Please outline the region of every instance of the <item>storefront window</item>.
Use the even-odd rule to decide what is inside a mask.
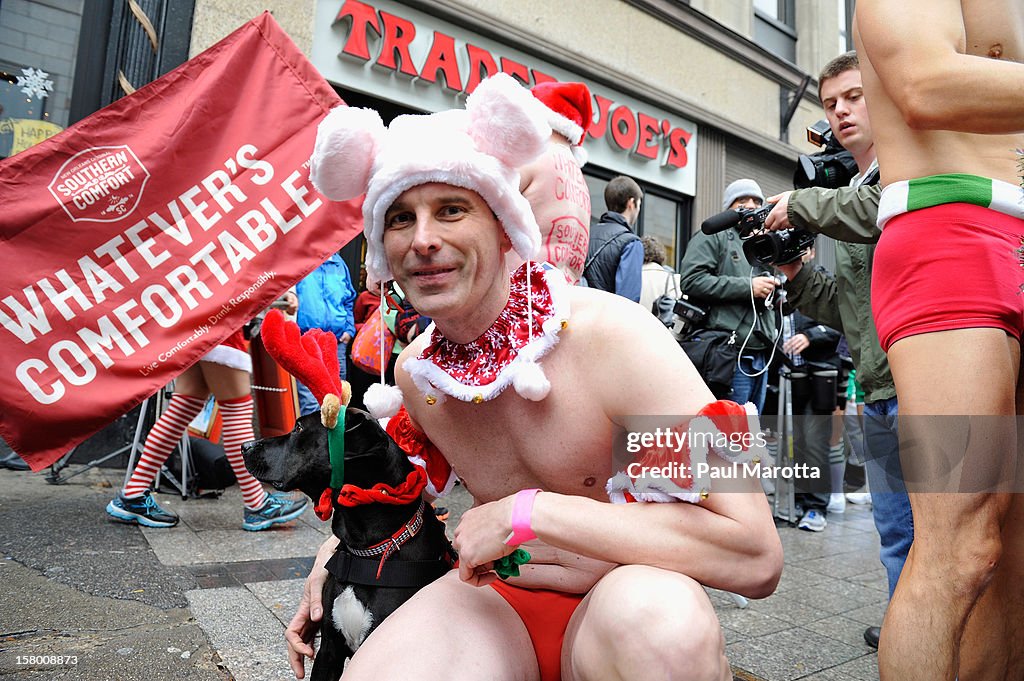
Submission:
[[[678,251],[676,242],[678,202],[667,199],[647,192],[642,203],[642,210],[643,236],[654,236],[665,248],[668,256],[665,264],[676,268]]]
[[[0,65],[0,158],[11,156],[59,132],[62,128],[50,121],[47,107],[49,94],[52,90],[52,82],[47,77],[48,73],[32,68],[14,70],[6,65]]]
[[[666,249],[668,256],[666,264],[675,268],[686,244],[679,242],[679,234],[689,234],[689,225],[680,225],[681,216],[687,215],[689,210],[689,201],[686,197],[678,198],[660,194],[658,188],[639,182],[644,194],[641,211],[635,230],[638,235],[650,235],[656,237]],[[610,178],[599,177],[584,171],[584,176],[590,192],[592,211],[592,224],[597,222],[606,209],[604,198],[604,190]]]
[[[839,51],[842,53],[854,49],[851,29],[855,5],[855,0],[837,0],[838,4],[839,34]]]
[[[83,0],[70,0],[58,3],[35,0],[26,0],[18,3],[0,3],[0,158],[11,156],[59,132],[67,125],[83,8]]]

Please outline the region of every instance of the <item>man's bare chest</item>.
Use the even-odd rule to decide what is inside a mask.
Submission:
[[[1024,13],[1019,4],[1019,0],[961,0],[964,19],[964,38],[962,48],[964,53],[988,58],[1024,62]]]
[[[548,490],[599,497],[612,470],[612,447],[616,428],[598,407],[585,399],[571,400],[567,394],[558,395],[553,387],[552,393],[541,402],[531,402],[509,390],[494,400],[483,404],[461,403],[451,399],[432,407],[421,416],[422,427],[475,497],[481,500],[495,499],[528,487],[541,487]]]

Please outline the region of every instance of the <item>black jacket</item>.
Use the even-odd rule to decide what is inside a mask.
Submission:
[[[587,261],[583,274],[588,287],[616,293],[616,273],[622,251],[629,242],[638,240],[636,234],[632,232],[625,218],[617,212],[608,211],[601,216],[600,221],[591,228]]]
[[[800,355],[809,364],[818,368],[830,367],[838,369],[841,365],[841,359],[838,354],[837,349],[841,334],[830,327],[821,324],[797,311],[793,311],[793,322],[794,334],[802,334],[806,335],[810,344]]]

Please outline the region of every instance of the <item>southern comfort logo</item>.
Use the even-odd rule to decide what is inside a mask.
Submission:
[[[114,222],[129,216],[139,204],[149,173],[135,154],[127,145],[88,148],[74,155],[62,166],[48,187],[50,191],[73,221]]]

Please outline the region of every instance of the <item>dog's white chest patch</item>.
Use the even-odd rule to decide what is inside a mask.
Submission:
[[[343,636],[351,649],[355,652],[365,639],[373,623],[373,615],[355,596],[353,588],[349,586],[334,601],[332,612],[334,625]]]

